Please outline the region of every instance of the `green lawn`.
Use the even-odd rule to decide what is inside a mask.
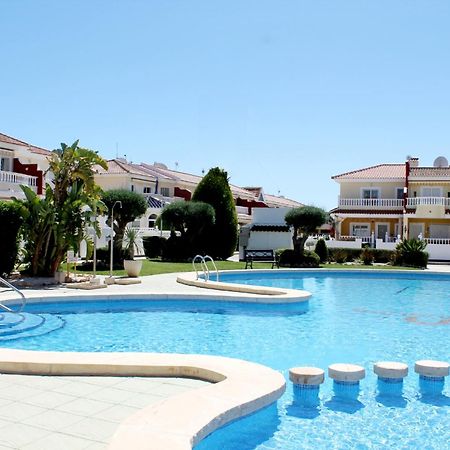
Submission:
[[[192,263],[182,263],[164,262],[157,260],[143,260],[141,276],[143,276],[179,272],[188,272],[193,271]],[[371,266],[355,264],[350,265],[342,264],[327,264],[320,266],[327,269],[381,269],[385,270],[396,269],[410,269],[405,267],[382,265],[377,265]],[[221,261],[216,261],[217,270],[228,270],[245,269],[245,262]],[[271,269],[271,263],[259,263],[254,265],[254,269]],[[125,275],[125,270],[116,270],[112,272],[114,276],[121,276]],[[109,271],[97,271],[97,274],[104,275],[109,275]],[[91,271],[81,270],[77,272],[87,274],[92,273]],[[207,266],[211,269],[211,263]],[[199,263],[196,267],[200,268]]]

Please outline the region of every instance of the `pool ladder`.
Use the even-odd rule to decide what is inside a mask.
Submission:
[[[22,291],[17,288],[6,280],[4,278],[0,277],[0,283],[4,285],[17,293],[21,296],[21,301],[22,299],[21,305],[19,309],[15,311],[5,305],[1,302],[0,303],[0,308],[8,312],[13,313],[20,313],[24,308],[26,303],[26,299],[25,296]]]
[[[219,273],[214,261],[212,257],[208,255],[203,256],[201,255],[197,255],[193,258],[192,262],[193,268],[196,273],[196,277],[198,281],[199,277],[199,272],[197,269],[196,262],[198,261],[200,264],[201,270],[203,271],[204,277],[205,282],[209,281],[210,277],[210,270],[209,270],[207,262],[209,261],[212,263],[214,270],[216,274],[216,281],[219,281]]]

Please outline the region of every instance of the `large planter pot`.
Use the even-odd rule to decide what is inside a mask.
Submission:
[[[140,260],[124,260],[124,268],[127,273],[128,277],[138,277],[140,273],[142,266],[142,261]]]

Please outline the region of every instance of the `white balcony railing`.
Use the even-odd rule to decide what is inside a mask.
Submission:
[[[25,185],[36,188],[37,184],[37,177],[13,172],[4,171],[0,171],[0,183],[5,183],[17,185]]]
[[[426,238],[424,239],[427,244],[433,244],[446,245],[450,245],[450,239],[448,238]]]
[[[407,206],[410,207],[415,207],[421,205],[425,205],[429,206],[434,205],[441,206],[450,207],[450,198],[444,197],[409,197],[407,200]]]
[[[339,198],[339,207],[362,208],[360,207],[381,208],[401,208],[403,205],[403,200],[394,198],[385,198],[377,199],[373,198],[369,199],[361,198]]]

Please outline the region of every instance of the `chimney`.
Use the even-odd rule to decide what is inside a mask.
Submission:
[[[410,157],[409,160],[409,164],[410,168],[414,168],[419,167],[419,158],[415,157]]]

